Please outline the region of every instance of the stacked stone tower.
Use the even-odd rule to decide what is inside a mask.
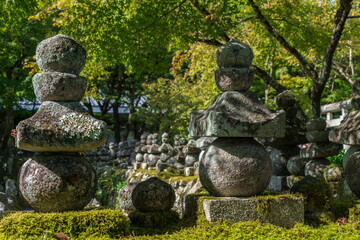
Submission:
[[[206,110],[195,111],[190,114],[189,138],[210,137],[218,137],[215,141],[210,144],[201,156],[199,170],[200,180],[205,189],[214,196],[232,197],[251,196],[263,192],[269,184],[272,171],[271,161],[268,154],[260,143],[253,138],[280,138],[285,136],[285,113],[281,111],[276,113],[265,107],[258,99],[255,93],[248,91],[253,81],[253,72],[249,67],[253,59],[253,53],[250,47],[234,38],[218,50],[216,57],[219,68],[215,72],[215,80],[218,87],[223,93],[219,94]]]
[[[359,132],[360,122],[360,82],[355,82],[352,87],[352,92],[353,96],[350,103],[355,110],[351,112],[347,115],[339,126],[332,130],[329,134],[329,140],[336,143],[350,145],[350,148],[346,152],[343,159],[343,165],[345,172],[346,181],[352,192],[360,199],[360,180],[359,176],[360,168],[360,136]]]
[[[32,208],[40,212],[49,212],[75,210],[82,209],[92,198],[96,190],[97,185],[96,172],[81,153],[102,146],[106,141],[106,124],[86,114],[84,109],[79,102],[85,93],[87,80],[79,75],[85,64],[86,52],[84,48],[75,41],[64,35],[57,35],[41,42],[36,48],[36,58],[38,65],[42,72],[35,75],[33,79],[33,85],[36,96],[41,102],[41,106],[35,115],[30,118],[20,122],[17,127],[16,145],[21,149],[36,152],[35,156],[29,159],[21,168],[19,174],[19,187],[23,196]]]

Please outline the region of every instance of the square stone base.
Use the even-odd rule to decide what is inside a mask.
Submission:
[[[259,196],[247,198],[223,197],[213,198],[215,197],[205,197],[202,202],[204,212],[206,219],[210,222],[224,220],[232,222],[255,220],[259,219],[262,223],[270,223],[281,227],[290,228],[294,226],[297,222],[302,223],[304,222],[304,202],[303,198],[292,195],[284,195],[274,196]]]

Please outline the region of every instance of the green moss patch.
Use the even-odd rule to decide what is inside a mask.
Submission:
[[[76,211],[57,213],[41,213],[27,212],[29,213],[18,212],[9,214],[1,219],[0,224],[0,233],[1,239],[42,239],[46,236],[49,236],[45,239],[50,239],[56,233],[63,232],[72,238],[78,239],[84,236],[102,236],[105,238],[119,238],[122,236],[130,234],[130,221],[121,213],[119,211],[107,209],[100,210],[94,210]]]
[[[132,224],[136,226],[165,228],[170,225],[171,225],[175,224],[179,222],[179,216],[177,212],[171,210],[167,211],[153,212],[141,212],[136,210],[130,213],[129,216],[130,219]]]

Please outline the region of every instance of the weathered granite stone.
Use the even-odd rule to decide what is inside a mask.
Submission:
[[[356,152],[360,151],[360,146],[355,145],[353,146],[352,146],[348,149],[346,151],[343,158],[342,165],[345,170],[346,168],[346,166],[348,161],[351,156],[352,155]]]
[[[353,193],[359,198],[360,198],[360,180],[359,176],[360,168],[360,152],[355,152],[349,159],[346,166],[345,177],[346,175],[346,181],[348,184]]]
[[[200,160],[200,164],[199,173],[201,182],[205,189],[213,196],[249,196],[260,193],[266,189],[270,181],[271,175],[271,161],[263,146],[251,138],[218,138],[208,147],[205,153]]]
[[[1,192],[0,193],[0,215],[1,217],[1,213],[7,210],[11,210],[11,205],[10,207],[8,197],[5,193]]]
[[[145,181],[139,183],[134,189],[132,193],[132,200],[133,204],[138,211],[145,212],[156,212],[165,210],[169,210],[173,207],[175,200],[175,193],[172,187],[168,183],[164,182],[159,179],[155,177],[151,177]]]
[[[311,143],[322,142],[328,142],[328,133],[325,131],[308,131],[306,132],[306,136],[307,140]]]
[[[255,94],[250,92],[242,93],[234,91],[228,91],[218,95],[214,101],[209,106],[206,110],[193,111],[190,115],[189,137],[278,137],[280,138],[285,136],[285,112],[274,113],[260,102]]]
[[[300,149],[296,146],[290,146],[284,146],[273,148],[268,146],[268,150],[270,158],[272,162],[272,174],[276,176],[285,176],[290,175],[288,170],[287,167],[288,160],[293,156],[299,154]]]
[[[190,167],[194,165],[194,163],[198,161],[199,159],[199,154],[187,154],[185,158],[185,165],[186,167]]]
[[[5,194],[6,194],[8,198],[16,198],[18,194],[18,191],[15,180],[11,179],[9,179],[6,181],[5,188]]]
[[[356,110],[347,114],[341,124],[330,131],[329,136],[329,141],[341,144],[354,145],[360,145],[360,111]]]
[[[309,131],[325,131],[326,127],[326,120],[322,118],[310,118],[306,123],[306,130]]]
[[[89,163],[84,158],[76,154],[65,154],[55,153],[53,154],[39,154],[28,160],[21,168],[19,174],[19,187],[22,194],[25,199],[34,210],[41,212],[49,212],[60,211],[79,210],[86,206],[90,201],[95,193],[97,188],[97,184],[96,173]]]
[[[106,141],[106,124],[102,121],[96,119],[89,115],[83,113],[84,110],[80,103],[74,102],[62,102],[45,101],[41,105],[37,113],[30,118],[22,121],[18,124],[17,129],[16,144],[18,148],[30,151],[45,152],[84,152],[102,146]]]
[[[234,222],[254,220],[258,219],[264,223],[269,223],[286,228],[291,228],[297,223],[304,223],[304,202],[303,198],[297,197],[289,197],[281,196],[277,198],[275,197],[264,200],[261,200],[262,197],[245,198],[238,198],[230,197],[213,199],[213,197],[208,199],[203,199],[203,206],[205,217],[209,222],[222,221],[227,221]],[[265,205],[263,207],[258,205],[265,201]],[[263,212],[260,210],[264,207]]]
[[[346,178],[344,178],[340,180],[337,186],[336,192],[337,192],[339,199],[344,200],[355,200],[359,198],[353,193],[348,184],[346,180]]]
[[[251,86],[253,82],[254,76],[254,75],[253,71],[248,68],[234,68],[231,67],[227,68],[220,68],[215,71],[215,82],[217,86],[220,90],[224,92],[227,91],[247,91]]]
[[[287,168],[289,172],[293,175],[301,176],[305,176],[305,165],[312,159],[306,158],[304,158],[299,155],[291,157],[287,163]]]
[[[38,65],[42,72],[58,72],[69,73],[78,75],[81,71],[85,65],[86,57],[86,52],[84,48],[78,43],[72,39],[66,36],[62,35],[56,35],[56,36],[46,39],[39,43],[36,49],[36,60]]]
[[[194,167],[185,167],[184,170],[184,174],[186,177],[189,176],[194,176],[195,175],[195,171]]]
[[[183,148],[183,152],[186,154],[199,154],[201,151],[201,149],[197,147],[196,142],[195,140],[189,140],[189,141],[185,147]]]
[[[144,163],[140,163],[142,164],[140,165],[141,169],[148,169],[148,164],[146,162],[142,162]]]
[[[330,182],[338,182],[343,178],[345,174],[344,175],[344,170],[340,167],[336,165],[332,165],[325,169],[324,175],[325,181],[329,183]]]
[[[287,185],[287,176],[271,176],[271,179],[269,184],[268,187],[269,190],[277,192],[283,192],[289,189]]]
[[[287,184],[288,188],[292,188],[294,184],[304,178],[303,176],[298,176],[293,175],[285,177],[287,178]]]
[[[319,158],[337,155],[340,149],[341,149],[341,145],[337,144],[329,143],[311,143],[307,146],[304,148],[300,150],[300,156],[306,158]]]
[[[34,76],[32,80],[35,94],[37,98],[40,102],[47,101],[73,101],[80,102],[85,93],[87,82],[86,78],[77,75],[65,73],[55,72],[47,72],[43,73],[38,73]]]
[[[251,65],[254,55],[253,57],[253,52],[251,48],[247,45],[241,42],[237,39],[233,37],[230,41],[219,48],[216,54],[216,59],[217,63],[220,68],[227,68],[232,67],[237,68],[248,67]]]
[[[292,93],[285,91],[283,91],[283,92],[276,96],[275,100],[277,105],[280,109],[282,109],[286,110],[293,107],[295,105],[296,101],[295,97]]]
[[[202,137],[196,140],[196,147],[203,151],[204,150],[214,141],[216,140],[216,137]]]
[[[330,163],[329,160],[328,160],[324,158],[317,158],[310,160],[305,166],[305,176],[307,176],[309,175],[315,178],[323,178],[324,172],[324,171],[328,165],[329,167]]]
[[[128,215],[131,211],[135,210],[135,208],[132,202],[132,193],[134,189],[138,183],[137,181],[132,181],[134,182],[130,182],[125,186],[120,189],[118,196],[119,202],[119,206],[122,212],[125,216],[129,216]]]

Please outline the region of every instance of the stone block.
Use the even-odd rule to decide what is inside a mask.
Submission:
[[[247,91],[251,86],[253,82],[254,76],[254,75],[253,71],[248,68],[220,68],[215,71],[215,81],[217,86],[220,90],[224,92],[227,91]]]
[[[227,91],[217,96],[215,100],[211,103],[207,109],[191,112],[190,116],[189,137],[193,138],[200,137],[265,137],[263,138],[272,137],[281,138],[285,136],[285,112],[281,111],[276,113],[269,109],[259,101],[257,95],[251,92],[242,93],[235,91]]]
[[[283,195],[284,196],[261,196],[249,198],[243,198],[225,197],[219,198],[209,197],[209,199],[204,198],[203,203],[204,215],[209,222],[224,221],[224,220],[232,222],[255,220],[259,220],[264,223],[270,223],[282,227],[289,228],[293,227],[296,223],[300,223],[304,222],[304,199],[299,197]]]
[[[184,171],[184,175],[187,177],[190,176],[194,176],[195,174],[195,169],[192,167],[185,167]]]
[[[300,181],[303,177],[304,176],[300,176],[290,175],[292,176],[287,176],[287,184],[288,188],[291,188],[296,182]]]
[[[287,176],[271,176],[271,179],[269,184],[268,187],[269,190],[277,192],[281,192],[285,191],[289,189],[287,185]]]
[[[300,156],[306,158],[319,158],[333,156],[337,155],[342,147],[341,145],[327,142],[328,143],[311,143],[307,146],[304,148],[300,150]]]
[[[320,158],[318,159],[314,159],[308,162],[305,166],[305,176],[311,176],[315,178],[324,178],[324,172],[325,170],[330,164],[329,160],[328,160],[324,158]]]
[[[140,167],[142,168],[140,169],[146,169],[144,170],[148,169],[148,164],[146,163],[141,163]]]
[[[347,114],[341,124],[329,132],[329,141],[341,144],[354,145],[360,145],[360,136],[359,132],[360,126],[360,111],[356,110]]]

